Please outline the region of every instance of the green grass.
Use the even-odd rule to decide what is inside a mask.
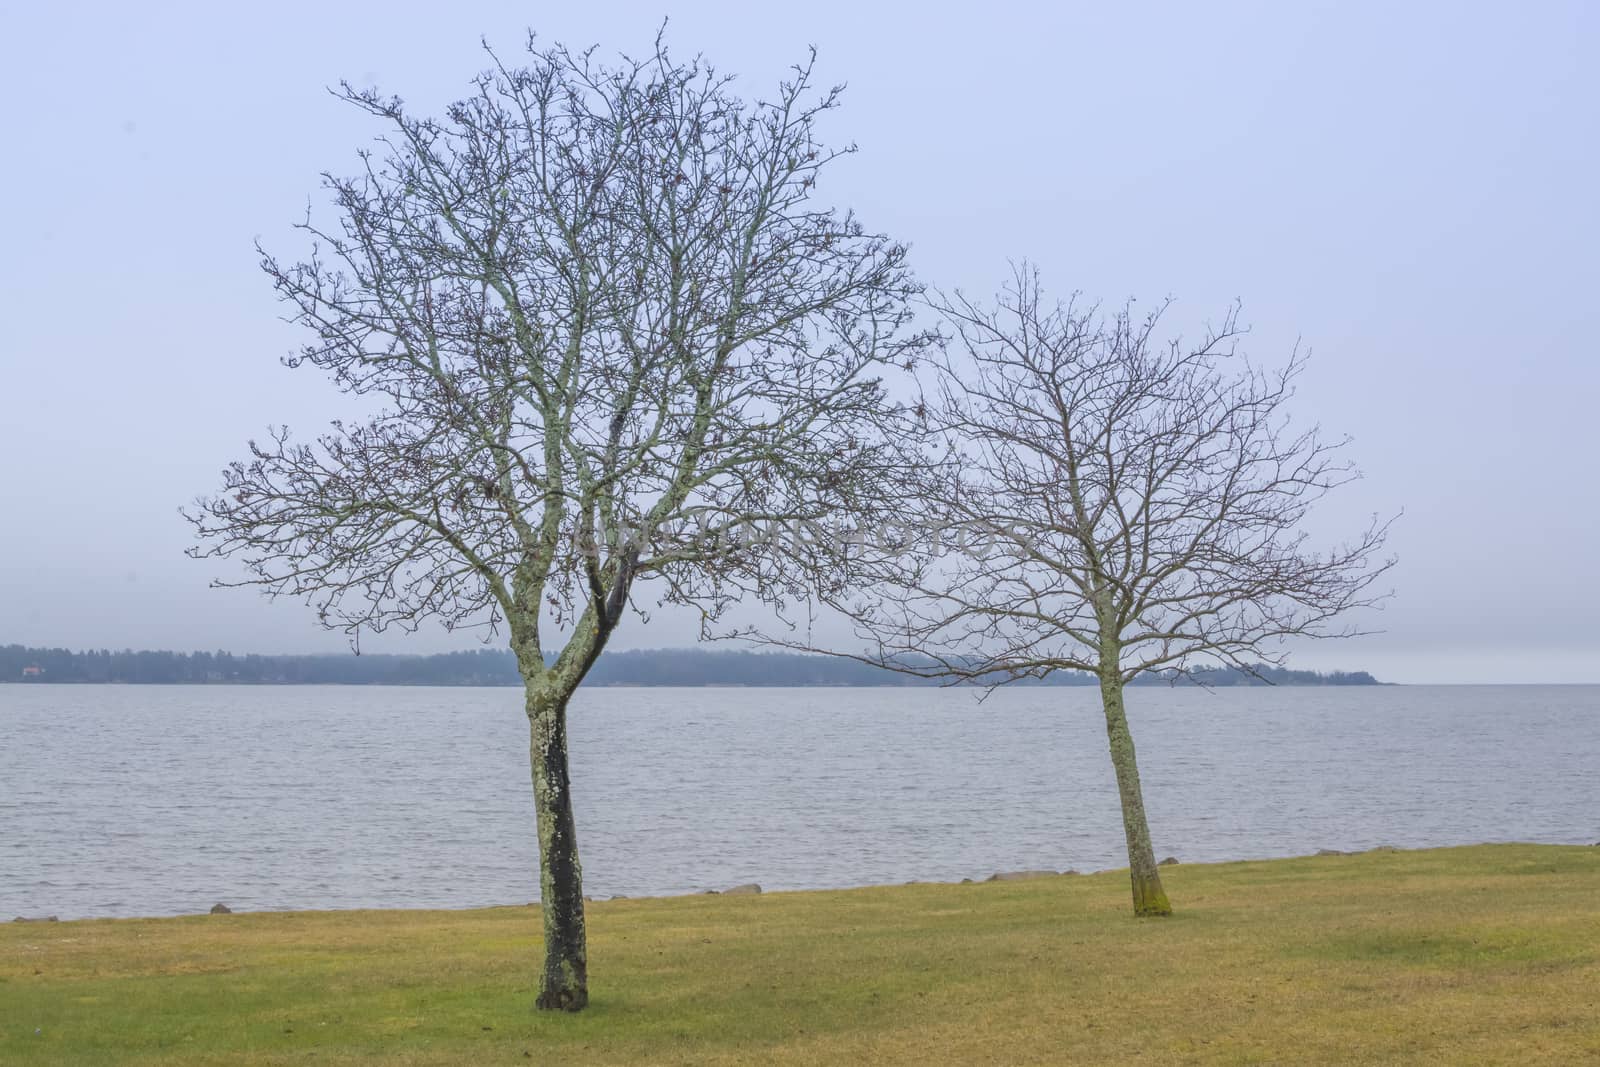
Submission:
[[[918,885],[845,891],[616,901],[590,905],[592,1007],[577,1017],[533,1012],[539,931],[537,910],[523,906],[462,912],[277,913],[0,925],[0,1063],[723,1063],[1393,1063],[1571,1063],[1600,1058],[1600,848],[1510,845],[1162,868],[1177,914],[1168,920],[1133,920],[1124,873],[972,885]]]

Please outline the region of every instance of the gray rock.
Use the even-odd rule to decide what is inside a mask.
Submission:
[[[609,899],[614,900],[625,900],[630,899],[627,895],[615,894]]]
[[[1393,853],[1401,851],[1398,847],[1391,845],[1384,844],[1372,848],[1367,851],[1377,853]]]
[[[51,915],[50,916],[28,917],[19,916],[14,918],[13,922],[20,923],[51,923],[60,921],[57,916]]]
[[[1169,856],[1159,861],[1158,866],[1163,866],[1178,865],[1180,861],[1175,857]]]
[[[755,883],[747,883],[722,891],[722,895],[754,895],[762,893],[762,889],[760,885]]]
[[[960,884],[973,884],[973,879],[969,878],[962,878]]]
[[[1351,855],[1352,853],[1346,851],[1334,849],[1328,849],[1324,848],[1319,850],[1314,854],[1317,856],[1340,856]]]
[[[225,905],[219,902],[210,909],[210,914],[232,914],[232,909]]]
[[[1018,881],[1049,877],[1055,877],[1057,872],[1049,870],[1023,870],[1025,871],[1001,872],[993,874],[987,881],[991,882],[1006,881]]]
[[[1064,876],[1075,876],[1081,873],[1075,869],[1068,869],[1060,873]]]

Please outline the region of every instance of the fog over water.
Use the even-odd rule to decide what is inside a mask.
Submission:
[[[1298,342],[1314,352],[1295,410],[1335,435],[1349,432],[1367,479],[1340,494],[1312,532],[1328,540],[1404,508],[1394,536],[1396,597],[1372,639],[1297,649],[1294,667],[1364,669],[1394,681],[1599,682],[1600,496],[1594,491],[1592,409],[1600,384],[1600,302],[1594,299],[1600,204],[1591,187],[1600,164],[1600,5],[1574,0],[1516,6],[1428,3],[1133,5],[1081,4],[873,5],[821,1],[789,5],[673,4],[669,38],[681,53],[703,52],[759,96],[815,43],[821,82],[849,84],[824,133],[862,148],[823,181],[819,194],[910,245],[918,276],[942,288],[992,293],[1016,258],[1037,260],[1054,292],[1143,305],[1174,295],[1171,323],[1191,335],[1241,299],[1253,358],[1278,366]],[[290,229],[309,206],[329,221],[319,174],[355,172],[376,128],[325,92],[342,78],[398,94],[421,113],[438,113],[486,65],[481,36],[513,59],[531,20],[541,39],[638,53],[649,47],[664,5],[312,4],[289,0],[271,5],[11,4],[0,16],[0,95],[14,102],[0,196],[12,206],[0,259],[0,375],[6,399],[0,410],[0,643],[301,653],[345,647],[302,606],[206,588],[224,569],[187,560],[179,506],[217,487],[219,469],[275,423],[309,435],[353,408],[313,372],[278,365],[306,337],[284,324],[253,242],[291,259],[305,250]],[[658,611],[655,626],[625,625],[612,647],[660,647],[692,640],[696,622]],[[443,651],[469,642],[434,630],[363,642],[370,651]]]

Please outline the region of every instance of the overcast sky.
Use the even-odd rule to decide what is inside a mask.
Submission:
[[[376,128],[323,91],[341,78],[377,85],[430,112],[459,95],[482,65],[480,35],[513,52],[530,22],[545,39],[641,51],[666,13],[675,51],[703,51],[755,95],[815,43],[824,79],[850,84],[825,132],[863,148],[831,176],[823,192],[907,243],[926,282],[988,293],[1004,278],[1009,257],[1036,259],[1051,287],[1109,298],[1176,296],[1178,321],[1200,322],[1241,298],[1253,357],[1277,363],[1300,337],[1315,353],[1297,409],[1329,430],[1350,433],[1367,478],[1326,508],[1318,532],[1339,533],[1372,512],[1406,510],[1392,543],[1401,558],[1381,636],[1300,651],[1295,666],[1365,668],[1394,681],[1600,681],[1600,512],[1594,468],[1600,276],[1600,4],[902,4],[412,4],[380,4],[12,4],[0,18],[0,92],[9,116],[0,198],[8,213],[0,240],[0,643],[286,652],[342,649],[302,608],[206,587],[217,566],[184,558],[189,533],[176,508],[217,485],[218,470],[270,421],[310,433],[341,412],[341,398],[311,371],[286,371],[277,361],[296,341],[256,263],[252,240],[295,252],[289,226],[315,194],[320,170],[346,171]],[[623,648],[683,643],[671,623],[621,630]],[[429,652],[462,644],[441,633],[380,646]]]

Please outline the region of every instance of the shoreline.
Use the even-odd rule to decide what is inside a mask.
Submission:
[[[724,897],[852,893],[913,887],[958,887],[1064,879],[1086,879],[1127,873],[1127,866],[1080,871],[1072,869],[1058,871],[1041,869],[998,871],[980,878],[966,877],[955,880],[922,879],[837,886],[768,888],[754,881],[722,889],[705,889],[663,894],[614,894],[584,897],[586,907],[626,902],[677,901]],[[64,917],[39,908],[5,919],[0,911],[0,924],[125,923],[189,919],[214,915],[305,915],[330,916],[364,914],[460,914],[503,909],[538,908],[540,901],[456,905],[250,908],[232,906],[220,899],[207,910],[134,915],[92,915]],[[1416,847],[1381,844],[1359,849],[1321,848],[1312,853],[1191,861],[1168,855],[1158,862],[1160,867],[1213,868],[1294,862],[1305,860],[1334,860],[1373,855],[1413,855],[1488,848],[1593,849],[1600,853],[1600,843],[1505,840]]]

